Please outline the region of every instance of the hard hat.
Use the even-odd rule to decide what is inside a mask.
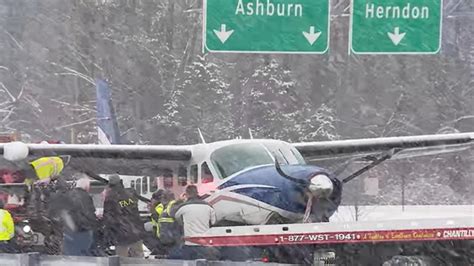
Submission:
[[[119,184],[121,183],[121,179],[119,175],[118,174],[114,174],[109,176],[109,184],[110,186],[114,186]]]

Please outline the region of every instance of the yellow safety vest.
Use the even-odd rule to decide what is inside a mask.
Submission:
[[[160,217],[162,212],[163,212],[164,207],[162,203],[161,203],[156,206],[154,211],[157,213],[157,217],[159,218]],[[158,238],[159,236],[159,226],[158,221],[155,221],[155,219],[151,218],[151,221],[156,230],[155,233]]]
[[[38,159],[31,162],[30,161],[30,165],[34,168],[37,178],[40,180],[51,178],[56,176],[60,174],[64,168],[64,164],[63,160],[59,157],[43,157]]]
[[[0,241],[7,241],[13,238],[14,236],[14,223],[13,219],[11,215],[7,210],[1,209],[0,210],[0,218],[1,222],[0,227]]]
[[[170,212],[172,207],[176,201],[174,200],[169,202],[166,208],[166,210],[164,210],[164,205],[161,203],[156,206],[155,209],[158,215],[158,221],[154,221],[154,219],[152,219],[152,223],[156,226],[156,235],[159,239],[160,233],[160,223],[168,222],[170,223],[174,222],[174,218],[172,218]],[[168,217],[163,217],[163,216],[167,216]]]

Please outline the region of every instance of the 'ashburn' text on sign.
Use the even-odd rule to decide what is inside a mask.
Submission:
[[[259,16],[277,16],[282,17],[286,16],[303,17],[303,4],[285,3],[274,3],[269,0],[266,0],[266,2],[257,0],[254,2],[249,2],[244,4],[243,0],[239,0],[236,7],[235,11],[235,15],[243,15],[250,16],[254,15]]]

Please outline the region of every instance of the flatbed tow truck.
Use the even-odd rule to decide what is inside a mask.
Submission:
[[[220,248],[223,259],[236,260],[248,260],[249,256],[253,258],[271,262],[322,265],[474,265],[474,217],[471,211],[462,216],[450,218],[439,218],[375,221],[361,221],[297,224],[289,224],[246,226],[214,227],[201,236],[186,239],[200,245]]]

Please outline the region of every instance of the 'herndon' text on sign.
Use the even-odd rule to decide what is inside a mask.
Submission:
[[[371,19],[375,18],[380,19],[385,19],[389,18],[394,19],[429,19],[429,7],[425,6],[414,6],[408,3],[403,7],[395,6],[377,6],[372,3],[366,5],[365,17]]]

